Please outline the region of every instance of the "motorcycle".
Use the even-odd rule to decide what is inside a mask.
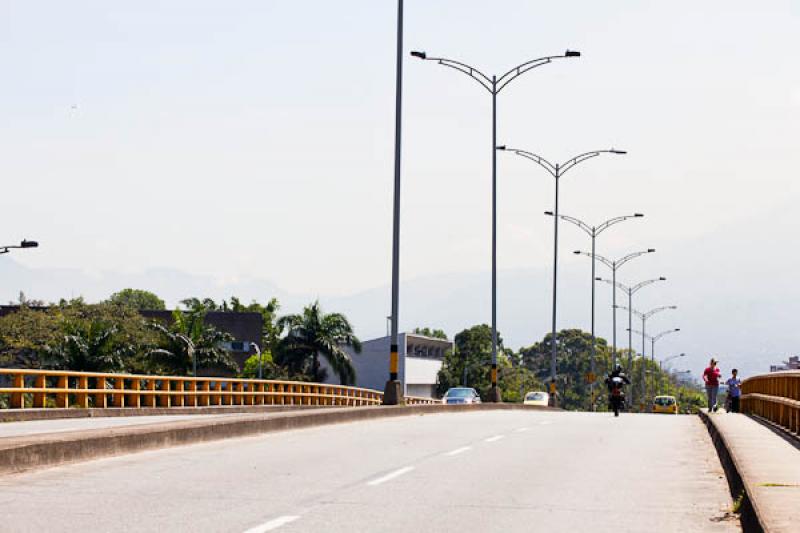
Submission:
[[[620,376],[615,376],[610,378],[609,387],[609,401],[615,417],[619,417],[619,412],[625,408],[625,396],[623,386],[624,388],[625,381]]]

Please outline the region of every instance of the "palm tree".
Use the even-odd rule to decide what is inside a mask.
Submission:
[[[62,342],[49,351],[49,360],[47,366],[61,369],[100,372],[117,372],[124,370],[126,357],[135,353],[136,348],[121,339],[117,339],[118,328],[112,324],[100,321],[83,321],[66,324]]]
[[[181,375],[189,374],[193,366],[193,358],[196,357],[198,367],[225,369],[238,372],[238,367],[230,355],[221,345],[234,339],[231,335],[204,324],[204,313],[184,312],[175,310],[173,314],[173,321],[171,325],[167,326],[159,322],[153,322],[149,324],[150,328],[160,333],[161,341],[158,348],[151,350],[148,355],[161,370],[172,374]]]
[[[355,384],[356,373],[349,355],[341,346],[351,346],[356,353],[361,353],[361,342],[354,334],[352,326],[344,315],[337,313],[323,314],[318,301],[304,308],[302,314],[294,314],[281,317],[277,323],[280,332],[286,329],[286,336],[279,341],[275,362],[288,368],[292,375],[305,375],[315,381],[322,381],[325,377],[325,371],[320,368],[319,357],[321,356],[325,359],[344,385]]]

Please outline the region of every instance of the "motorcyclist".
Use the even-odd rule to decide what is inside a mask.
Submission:
[[[624,393],[623,386],[631,383],[630,379],[625,375],[620,365],[616,365],[612,371],[605,380],[609,393],[609,400],[610,406],[614,412],[615,416],[619,416],[619,411],[624,405]]]

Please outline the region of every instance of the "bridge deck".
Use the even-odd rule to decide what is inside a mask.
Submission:
[[[3,526],[15,531],[67,531],[79,527],[88,530],[246,531],[252,527],[259,531],[535,531],[739,531],[738,522],[726,515],[732,504],[724,475],[705,428],[696,417],[629,415],[616,419],[603,414],[511,411],[478,411],[370,420],[140,453],[0,478],[0,501],[5,509]]]

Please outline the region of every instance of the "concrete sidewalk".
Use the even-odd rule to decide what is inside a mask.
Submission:
[[[800,446],[758,421],[745,415],[720,413],[700,413],[707,423],[716,443],[725,450],[720,450],[724,464],[727,460],[734,471],[732,475],[741,479],[731,481],[734,486],[741,484],[758,523],[766,533],[787,533],[800,531]]]

